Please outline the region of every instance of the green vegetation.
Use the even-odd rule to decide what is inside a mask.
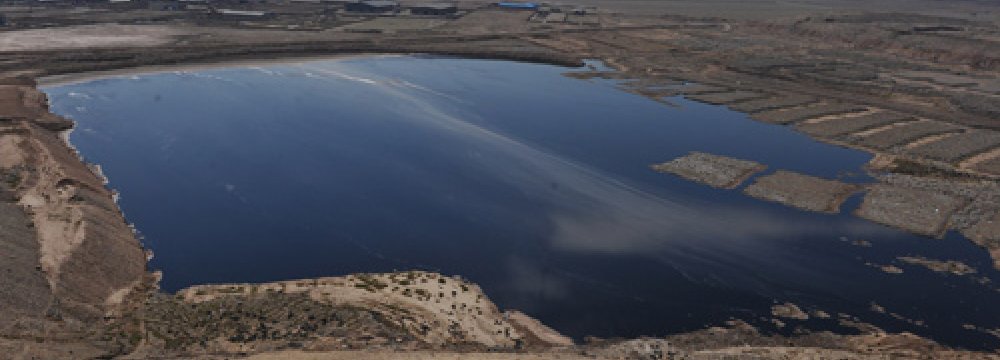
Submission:
[[[2,177],[2,181],[8,188],[13,189],[17,188],[21,182],[22,178],[19,172],[15,171],[8,170],[3,173],[0,177]]]
[[[288,347],[312,339],[316,336],[335,335],[340,342],[364,344],[372,335],[385,339],[396,339],[411,340],[412,336],[387,319],[369,310],[347,306],[336,306],[314,301],[304,294],[261,293],[256,295],[236,296],[227,296],[199,303],[189,303],[171,296],[157,295],[148,302],[143,316],[144,330],[150,341],[161,343],[168,349],[189,349],[207,346],[217,340],[236,342],[273,341]],[[132,334],[124,334],[124,338],[134,342],[127,337]]]
[[[388,284],[381,281],[368,274],[362,274],[357,276],[359,283],[355,284],[354,287],[364,289],[370,292],[374,292],[388,287]]]

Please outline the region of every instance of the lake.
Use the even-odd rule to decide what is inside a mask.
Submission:
[[[150,267],[165,272],[161,286],[166,292],[201,283],[256,282],[368,272],[421,269],[462,276],[480,285],[500,307],[520,309],[573,338],[658,335],[703,328],[735,317],[767,328],[771,305],[787,301],[834,316],[802,322],[810,328],[851,331],[836,324],[840,312],[892,331],[912,331],[955,346],[991,347],[997,339],[961,326],[1000,327],[1000,292],[980,278],[997,278],[986,252],[954,233],[941,240],[912,235],[850,216],[859,201],[856,195],[839,215],[808,213],[746,197],[738,190],[716,189],[650,170],[649,166],[696,150],[756,161],[775,168],[855,182],[867,181],[861,168],[872,155],[815,141],[786,127],[764,124],[724,108],[671,97],[663,103],[619,90],[613,81],[576,79],[562,75],[575,69],[526,63],[415,56],[377,56],[115,76],[46,87],[54,111],[78,122],[70,140],[88,162],[100,164],[120,198],[121,207],[155,255]],[[962,261],[980,270],[976,277],[944,275],[894,261],[905,254]],[[907,270],[902,274],[887,274],[867,264],[895,264]],[[852,246],[853,240],[868,240],[872,247]]]

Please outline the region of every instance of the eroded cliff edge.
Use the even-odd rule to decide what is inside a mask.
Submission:
[[[25,77],[0,80],[0,184],[3,200],[0,204],[3,226],[0,236],[4,259],[0,264],[5,275],[0,278],[0,306],[6,315],[0,318],[1,342],[21,342],[20,346],[37,349],[40,354],[69,352],[81,356],[119,351],[123,345],[101,325],[114,314],[128,311],[130,294],[146,280],[146,255],[114,201],[102,178],[80,160],[76,153],[60,137],[60,133],[71,128],[72,123],[49,112],[45,94],[37,90],[33,81]]]

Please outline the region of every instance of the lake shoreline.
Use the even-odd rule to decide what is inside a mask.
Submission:
[[[37,86],[41,88],[61,86],[115,77],[122,77],[141,74],[145,75],[180,71],[185,72],[218,69],[256,67],[260,66],[298,64],[318,61],[333,60],[343,60],[370,57],[397,57],[406,55],[396,54],[361,53],[357,54],[301,56],[279,57],[259,59],[249,59],[237,57],[229,59],[224,58],[210,61],[160,65],[145,65],[104,70],[76,72],[72,73],[53,75],[36,78]]]

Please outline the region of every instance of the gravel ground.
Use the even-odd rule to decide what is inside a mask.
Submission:
[[[972,167],[975,170],[996,175],[1000,175],[1000,156],[992,159],[981,162]]]
[[[174,41],[175,37],[187,33],[179,28],[164,26],[102,24],[45,29],[40,29],[0,33],[0,51],[35,51],[65,49],[84,49],[106,47],[138,46],[143,47],[164,45]]]

